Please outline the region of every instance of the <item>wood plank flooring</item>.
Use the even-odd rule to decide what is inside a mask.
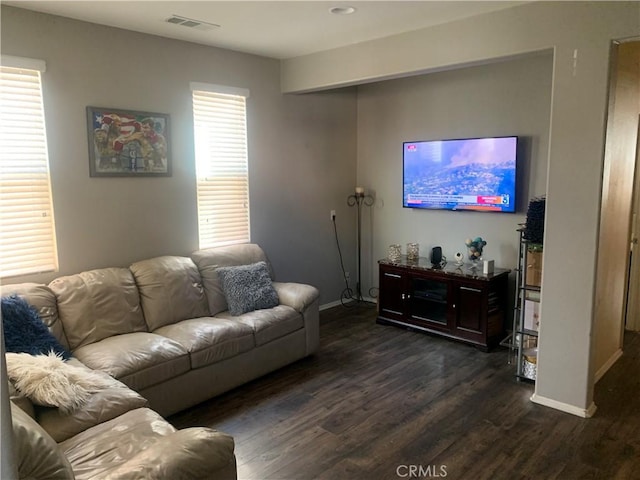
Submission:
[[[598,410],[592,419],[584,419],[532,403],[529,399],[534,389],[531,384],[516,381],[506,348],[484,353],[468,345],[390,326],[375,324],[376,308],[367,304],[350,308],[338,307],[321,312],[321,347],[319,353],[168,419],[178,428],[200,425],[210,426],[235,436],[239,480],[345,479],[364,480],[412,478],[485,479],[640,479],[640,334],[626,334],[624,355],[596,386],[595,399]]]

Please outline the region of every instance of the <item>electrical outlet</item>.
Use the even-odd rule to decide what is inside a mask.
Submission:
[[[331,210],[330,213],[330,218],[333,222],[335,220],[336,216],[336,212],[335,210]]]
[[[348,281],[350,278],[350,272],[346,271],[348,272],[345,272],[345,277]]]

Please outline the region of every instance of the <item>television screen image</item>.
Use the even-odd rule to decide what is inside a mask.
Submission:
[[[516,168],[517,136],[407,142],[403,143],[403,206],[410,208],[506,212],[515,213],[516,195]]]

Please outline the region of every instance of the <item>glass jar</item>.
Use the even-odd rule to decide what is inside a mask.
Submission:
[[[399,244],[390,244],[388,250],[388,259],[393,262],[399,262],[401,258],[401,245]]]
[[[407,260],[410,261],[417,261],[419,257],[419,244],[417,243],[407,243]]]

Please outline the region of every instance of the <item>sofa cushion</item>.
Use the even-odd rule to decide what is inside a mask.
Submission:
[[[154,445],[138,453],[124,463],[104,472],[102,478],[114,479],[177,480],[220,480],[237,478],[234,451],[234,442],[232,436],[204,427],[192,427],[177,431],[169,435],[161,437]]]
[[[105,388],[98,390],[88,398],[82,408],[68,415],[56,408],[36,407],[34,413],[39,424],[56,442],[61,442],[91,427],[117,417],[130,410],[148,406],[148,401],[139,394],[122,383],[103,372],[96,370],[91,370],[76,359],[71,359],[68,363],[75,367],[89,371],[104,378]]]
[[[69,460],[77,480],[93,478],[104,478],[101,473],[122,464],[128,459],[154,445],[161,438],[171,434],[177,430],[155,412],[146,408],[132,410],[113,419],[90,428],[59,444],[61,449]]]
[[[40,426],[37,422],[21,409],[12,403],[11,410],[13,429],[13,440],[14,452],[17,460],[18,478],[23,479],[56,480],[73,480],[74,476],[72,468],[68,461],[56,443]]]
[[[1,285],[0,290],[2,296],[8,296],[14,294],[23,298],[38,311],[39,316],[42,321],[65,349],[70,350],[63,326],[59,319],[57,305],[56,297],[49,287],[43,284],[31,283],[23,283],[19,284]]]
[[[210,315],[215,315],[228,309],[225,296],[216,270],[221,267],[252,264],[261,261],[267,262],[271,278],[273,279],[273,273],[265,253],[258,245],[246,243],[200,250],[193,253],[191,257],[199,269],[207,298],[208,302]]]
[[[35,407],[29,398],[25,395],[17,390],[12,382],[8,380],[8,392],[10,401],[19,407],[32,418],[36,419]]]
[[[302,315],[292,308],[284,305],[280,305],[273,308],[264,310],[258,310],[246,313],[237,317],[233,317],[234,321],[241,323],[251,328],[255,337],[255,341],[258,346],[271,342],[271,341],[303,328],[304,324]],[[222,312],[215,317],[222,319],[230,319],[232,316],[230,312]]]
[[[61,277],[48,284],[57,297],[59,315],[64,327],[72,351],[85,345],[116,335],[147,330],[142,313],[137,287],[130,271],[125,268],[104,268]]]
[[[65,359],[71,358],[71,354],[63,347],[42,321],[36,309],[24,299],[14,294],[7,297],[2,297],[0,301],[5,344],[5,351],[15,353],[23,353],[35,355],[53,352]]]
[[[189,354],[186,349],[176,342],[168,338],[151,333],[137,332],[107,338],[98,342],[81,347],[73,353],[77,359],[92,369],[104,371],[137,391],[164,381],[187,372],[190,368]]]
[[[192,368],[199,368],[237,355],[256,347],[252,328],[244,324],[231,320],[219,318],[204,317],[196,319],[185,320],[181,322],[163,327],[153,332],[175,341],[184,347],[190,354]]]
[[[187,319],[209,316],[206,297],[203,290],[202,283],[197,267],[190,258],[174,256],[163,256],[134,263],[130,267],[140,291],[141,303],[149,330],[153,331],[163,326]]]
[[[279,304],[278,296],[270,278],[266,262],[262,261],[252,264],[217,268],[217,271],[227,303],[229,312],[235,316],[256,310],[272,308]]]

